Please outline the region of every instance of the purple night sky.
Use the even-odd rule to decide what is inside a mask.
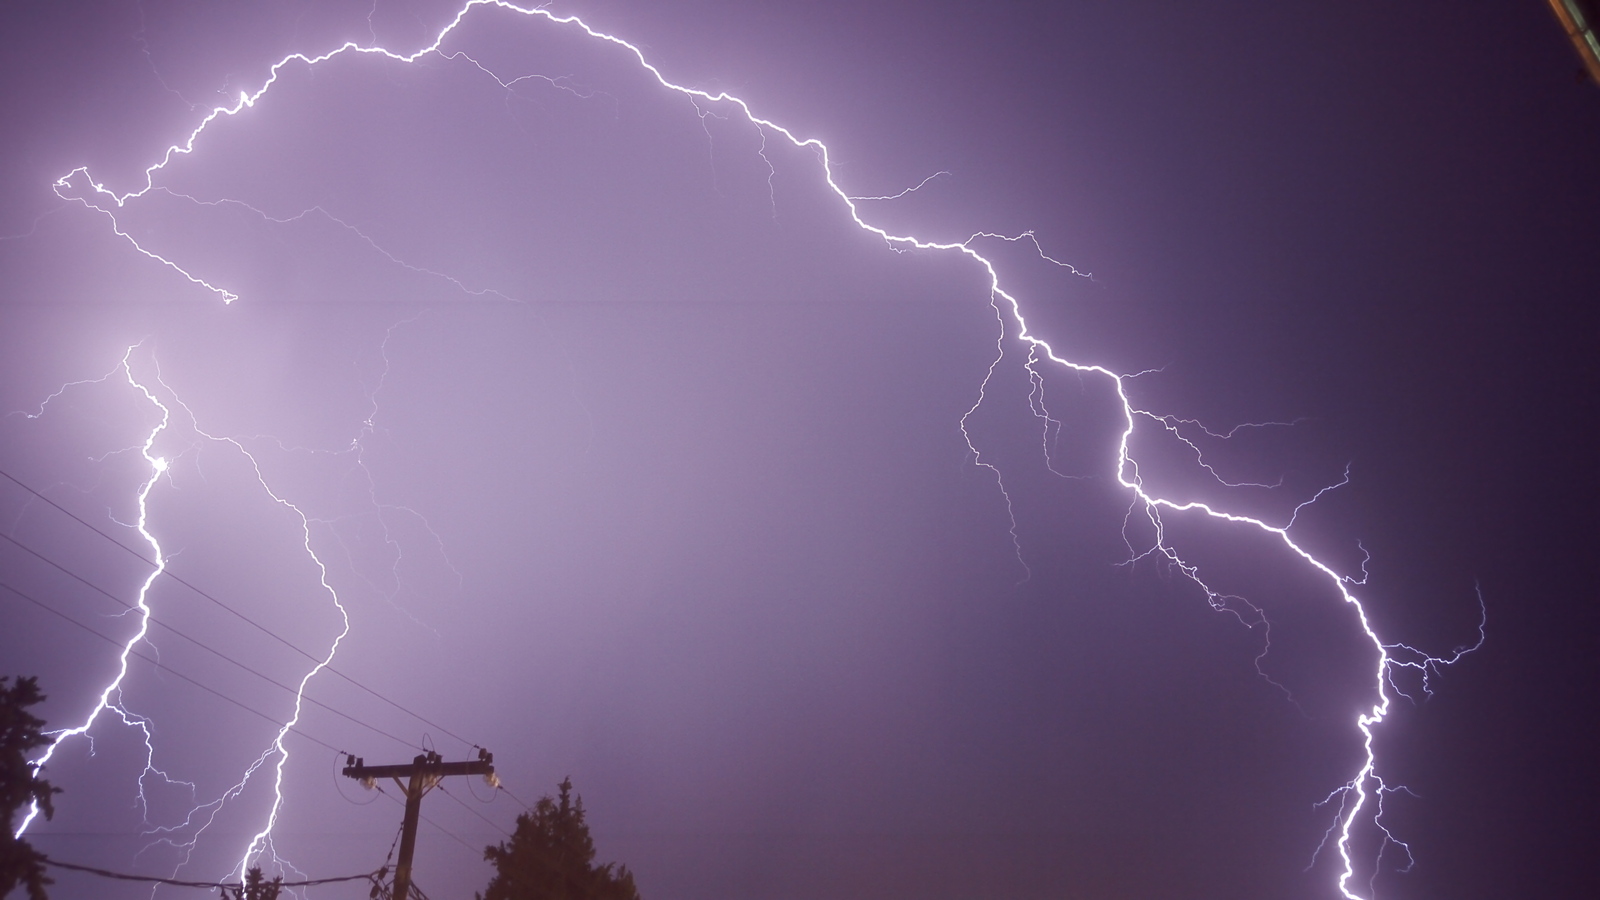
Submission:
[[[149,587],[152,624],[120,692],[86,737],[65,740],[47,766],[62,795],[34,846],[63,860],[143,875],[235,879],[282,768],[282,800],[260,863],[290,880],[375,869],[401,815],[388,796],[339,777],[338,748],[374,764],[492,752],[508,793],[448,779],[423,805],[416,881],[433,898],[470,897],[490,877],[481,849],[569,775],[586,801],[601,857],[633,868],[646,900],[1029,900],[1029,898],[1337,898],[1339,794],[1360,769],[1379,653],[1334,585],[1277,538],[1195,513],[1163,514],[1164,538],[1219,596],[1158,553],[1150,517],[1116,478],[1123,422],[1115,380],[1030,357],[1004,300],[993,306],[987,272],[960,251],[894,251],[829,189],[819,152],[752,124],[737,106],[665,90],[628,49],[547,18],[479,7],[415,63],[349,52],[312,66],[290,61],[254,106],[216,120],[123,208],[92,192],[91,179],[119,195],[214,109],[257,91],[286,55],[323,55],[347,40],[408,55],[430,44],[460,5],[447,0],[23,3],[0,6],[0,675],[37,675],[50,700],[39,710],[53,727],[79,725],[115,674],[149,568],[87,526],[153,557],[139,529],[140,493],[170,573]],[[1365,814],[1354,825],[1349,890],[1360,898],[1594,897],[1600,97],[1542,1],[1492,10],[1443,3],[554,2],[633,45],[675,85],[729,93],[800,138],[826,144],[833,177],[866,221],[991,259],[1032,332],[1061,356],[1117,373],[1142,417],[1129,449],[1150,492],[1279,524],[1341,576],[1386,642],[1438,655],[1483,646],[1428,677],[1397,669],[1377,734],[1383,846]],[[311,679],[286,761],[272,746],[292,692],[348,624],[330,672]],[[58,871],[54,897],[150,898],[151,888]],[[366,883],[310,889],[311,900],[360,898]]]

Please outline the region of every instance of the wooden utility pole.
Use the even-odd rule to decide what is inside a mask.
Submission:
[[[378,778],[392,778],[405,794],[405,809],[401,839],[393,886],[393,900],[409,900],[411,869],[422,796],[448,775],[482,775],[492,780],[494,775],[491,753],[479,747],[478,760],[446,763],[439,754],[429,751],[415,757],[411,764],[367,766],[362,758],[347,755],[347,766],[341,771],[344,776],[359,780],[369,788]]]
[[[1592,0],[1549,0],[1550,5],[1579,54],[1590,77],[1596,84],[1600,84],[1600,5]]]

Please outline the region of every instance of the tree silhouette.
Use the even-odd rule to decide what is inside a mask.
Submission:
[[[559,784],[559,798],[542,797],[533,809],[518,816],[512,840],[485,849],[485,859],[493,863],[497,871],[479,900],[640,900],[631,871],[614,863],[594,865],[595,849],[587,826],[581,797],[573,798],[570,777]]]
[[[223,900],[278,900],[282,888],[280,876],[269,882],[265,880],[262,870],[258,867],[252,867],[247,873],[243,883],[233,888],[225,886],[221,888]]]
[[[48,743],[49,739],[42,733],[43,720],[31,714],[27,709],[45,699],[38,689],[35,677],[18,677],[14,686],[8,686],[9,677],[0,677],[0,808],[5,812],[5,826],[0,836],[0,897],[4,897],[19,884],[26,884],[29,900],[47,900],[45,886],[53,881],[45,875],[43,858],[27,841],[16,838],[14,830],[18,810],[35,802],[48,819],[53,816],[52,796],[60,791],[38,776],[38,768],[27,759],[29,751]]]

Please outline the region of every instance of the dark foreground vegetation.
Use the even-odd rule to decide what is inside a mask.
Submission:
[[[511,840],[485,849],[485,859],[494,865],[495,873],[480,900],[640,900],[631,871],[615,863],[594,864],[596,853],[581,798],[573,794],[570,778],[559,784],[557,797],[542,797],[532,809],[518,816]],[[34,677],[0,678],[0,806],[6,826],[0,832],[0,900],[19,887],[26,888],[28,900],[49,900],[46,888],[53,880],[45,873],[50,861],[14,832],[21,818],[34,804],[47,819],[53,816],[52,796],[60,791],[40,776],[40,768],[28,760],[33,751],[49,743],[42,720],[29,711],[44,699]],[[284,886],[280,879],[266,880],[259,868],[252,868],[242,884],[218,885],[225,900],[278,900]],[[388,896],[388,888],[375,877],[374,896]],[[128,877],[77,866],[69,867],[115,877]]]

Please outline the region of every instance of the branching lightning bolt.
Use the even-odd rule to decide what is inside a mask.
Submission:
[[[167,569],[168,558],[150,528],[150,497],[156,485],[172,465],[166,457],[153,454],[157,439],[173,425],[173,407],[183,410],[192,430],[203,439],[232,446],[249,462],[261,488],[277,504],[299,517],[303,548],[318,568],[320,585],[340,615],[341,627],[324,656],[297,682],[291,716],[281,724],[269,745],[235,783],[214,800],[195,807],[180,825],[152,827],[149,832],[164,842],[189,852],[229,800],[240,795],[258,770],[273,761],[273,797],[264,826],[247,845],[236,872],[240,877],[257,855],[270,849],[270,834],[283,804],[283,776],[291,754],[284,742],[288,733],[300,723],[308,683],[330,664],[351,627],[348,614],[328,578],[327,568],[312,546],[311,517],[270,487],[255,457],[237,440],[210,434],[200,429],[192,411],[155,372],[152,386],[135,375],[132,358],[140,344],[126,349],[118,368],[96,380],[70,383],[52,394],[30,418],[42,416],[48,404],[74,385],[102,382],[118,373],[160,413],[160,418],[137,449],[149,465],[149,474],[137,492],[137,516],[133,526],[152,550],[155,565],[139,587],[134,608],[140,625],[120,650],[118,671],[80,725],[51,733],[51,742],[35,763],[44,766],[67,739],[87,735],[102,713],[109,710],[143,734],[146,754],[145,768],[140,777],[140,801],[144,801],[144,780],[153,773],[171,783],[185,784],[193,792],[196,785],[176,781],[156,767],[151,722],[128,711],[120,696],[135,646],[148,639],[152,613],[148,601],[151,587]],[[37,816],[37,806],[30,807],[15,833],[20,836]],[[177,841],[168,836],[192,829],[188,841]]]
[[[1281,525],[1205,502],[1162,496],[1146,486],[1129,445],[1142,424],[1166,431],[1193,451],[1197,465],[1226,485],[1205,460],[1199,446],[1182,431],[1199,423],[1143,409],[1130,397],[1129,386],[1137,374],[1120,374],[1100,365],[1069,360],[1029,329],[1019,299],[1004,288],[996,264],[977,250],[982,240],[1031,241],[1043,259],[1081,275],[1076,269],[1047,255],[1032,232],[1011,237],[979,232],[963,241],[944,242],[893,233],[864,219],[859,203],[900,198],[929,184],[939,173],[893,196],[869,197],[850,194],[836,180],[827,146],[816,138],[803,138],[774,121],[758,116],[745,100],[725,92],[713,93],[669,81],[635,44],[593,28],[580,19],[498,0],[468,0],[429,45],[408,54],[350,41],[321,55],[291,54],[272,65],[262,85],[253,92],[241,92],[233,105],[213,108],[183,140],[168,147],[161,159],[144,169],[143,186],[121,194],[94,180],[85,166],[73,170],[54,182],[57,195],[107,215],[115,233],[140,252],[230,303],[238,296],[140,243],[118,223],[117,210],[157,189],[156,176],[176,158],[193,153],[202,134],[217,120],[241,114],[263,98],[287,65],[313,66],[343,54],[370,54],[409,64],[428,54],[467,60],[507,90],[527,76],[505,79],[462,52],[441,50],[443,44],[475,7],[489,7],[580,31],[595,40],[625,51],[665,90],[686,97],[702,120],[717,106],[735,111],[759,131],[764,146],[769,134],[816,153],[825,183],[854,223],[895,250],[955,253],[967,257],[987,274],[990,301],[999,320],[998,355],[979,386],[977,400],[961,418],[960,429],[975,464],[992,471],[1011,518],[1010,534],[1020,563],[1023,553],[1015,517],[1000,469],[981,455],[967,430],[968,419],[982,405],[1009,338],[1027,346],[1031,409],[1044,421],[1047,466],[1052,419],[1044,404],[1041,366],[1050,365],[1083,378],[1102,379],[1114,389],[1123,424],[1111,470],[1118,485],[1130,495],[1129,519],[1136,515],[1149,522],[1154,534],[1145,550],[1130,549],[1130,562],[1155,556],[1165,560],[1202,589],[1213,607],[1233,613],[1248,625],[1266,624],[1259,607],[1213,589],[1166,539],[1166,517],[1197,515],[1224,525],[1252,529],[1281,543],[1287,554],[1320,575],[1350,609],[1377,659],[1372,674],[1373,702],[1354,720],[1363,748],[1360,766],[1351,778],[1327,797],[1325,806],[1338,797],[1337,813],[1328,831],[1343,864],[1336,883],[1343,897],[1357,900],[1357,866],[1353,846],[1359,825],[1376,829],[1383,841],[1371,865],[1374,879],[1387,846],[1398,843],[1381,821],[1383,795],[1402,788],[1386,784],[1378,773],[1375,733],[1391,711],[1395,670],[1419,671],[1426,693],[1430,676],[1483,644],[1481,624],[1478,643],[1441,658],[1379,637],[1353,587],[1365,583],[1365,563],[1361,579],[1345,575],[1298,544],[1291,532],[1299,512],[1324,492],[1299,505]],[[162,421],[143,446],[152,471],[140,490],[139,531],[159,559],[161,547],[145,527],[145,502],[166,464],[149,453],[156,436],[167,426],[169,412],[148,389],[134,382],[162,411]],[[107,688],[84,724],[61,734],[42,759],[47,759],[65,736],[83,733],[112,701],[127,667],[125,651],[117,679]],[[245,862],[267,845],[281,802],[281,790],[268,821],[246,849]],[[275,745],[279,783],[287,756],[280,732]],[[141,638],[149,615],[142,601],[154,574],[140,592]],[[309,520],[300,512],[307,552],[311,552]],[[299,511],[267,488],[274,500]],[[557,79],[545,79],[555,86],[572,90]],[[322,585],[332,594],[324,567]],[[1213,438],[1233,434],[1206,431]]]
[[[144,735],[147,754],[145,774],[153,770],[153,749],[148,721],[128,713],[121,703],[121,689],[129,670],[129,659],[135,646],[146,638],[149,632],[151,611],[147,603],[150,588],[165,570],[167,561],[159,541],[148,529],[148,499],[156,484],[169,467],[167,459],[152,454],[152,449],[159,435],[168,428],[171,418],[170,409],[134,379],[129,360],[135,348],[130,347],[124,355],[120,367],[131,385],[140,391],[160,412],[159,420],[138,449],[149,466],[149,473],[137,492],[138,515],[133,526],[149,547],[154,559],[154,566],[138,588],[135,605],[138,627],[119,655],[117,673],[101,692],[97,701],[79,725],[53,733],[51,741],[35,762],[36,768],[46,764],[66,739],[87,734],[103,712],[109,710],[119,715],[125,723],[140,728]],[[19,838],[38,815],[38,805],[30,804],[15,833]]]
[[[312,547],[311,520],[303,510],[274,491],[261,471],[259,462],[243,445],[233,438],[214,436],[200,429],[191,410],[179,399],[174,402],[185,410],[197,434],[210,441],[231,445],[248,460],[260,486],[275,504],[291,511],[299,521],[303,548],[317,567],[319,584],[340,615],[340,632],[332,639],[325,657],[300,678],[295,695],[292,714],[273,737],[271,749],[259,759],[232,793],[242,790],[251,773],[264,762],[268,755],[275,755],[273,800],[264,825],[248,844],[235,871],[241,878],[256,855],[270,847],[271,833],[283,804],[283,776],[291,754],[283,742],[290,730],[299,723],[303,710],[306,687],[315,676],[332,663],[340,645],[350,631],[350,617],[334,587],[330,584],[327,566]]]
[[[848,199],[852,201],[885,201],[898,199],[919,191],[937,178],[951,176],[950,172],[941,170],[924,178],[921,182],[891,195],[869,196],[853,196]]]

